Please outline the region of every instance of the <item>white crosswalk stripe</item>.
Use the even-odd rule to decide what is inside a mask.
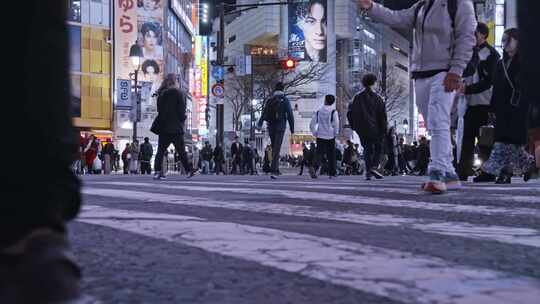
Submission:
[[[403,199],[399,200],[358,195],[328,194],[327,193],[290,190],[271,189],[261,188],[254,189],[250,188],[242,188],[224,187],[216,188],[205,186],[199,186],[175,184],[151,184],[132,182],[107,182],[108,185],[144,187],[193,191],[206,192],[227,192],[248,194],[271,195],[277,195],[294,199],[312,201],[321,200],[336,203],[341,203],[367,205],[380,205],[389,207],[406,208],[411,208],[449,212],[464,212],[488,215],[492,215],[496,214],[533,217],[540,218],[540,210],[536,209],[522,208],[509,208],[480,205],[466,205],[443,203],[439,203],[435,204],[427,202],[409,200]]]
[[[438,258],[415,256],[410,253],[308,235],[252,226],[220,222],[213,222],[200,218],[157,213],[137,212],[99,207],[88,206],[79,221],[92,224],[100,225],[174,242],[178,242],[219,254],[256,262],[264,265],[345,286],[408,303],[535,303],[540,296],[539,281],[530,278],[514,276],[494,271],[454,265]]]
[[[261,179],[229,180],[183,180],[173,178],[160,182],[132,179],[88,180],[82,190],[88,202],[78,220],[84,223],[112,228],[170,242],[182,244],[225,256],[251,262],[395,300],[404,303],[524,303],[536,303],[540,297],[540,279],[479,266],[458,263],[428,254],[419,254],[412,251],[390,249],[364,242],[324,237],[311,232],[291,232],[288,227],[269,228],[254,222],[237,222],[227,218],[187,215],[181,212],[167,213],[159,210],[176,210],[173,208],[202,208],[216,215],[221,211],[244,212],[272,217],[289,216],[311,220],[364,225],[403,232],[416,233],[419,238],[439,235],[451,239],[461,239],[476,243],[484,242],[483,246],[512,245],[538,250],[540,246],[540,214],[538,190],[520,185],[512,188],[488,186],[471,189],[487,200],[499,202],[494,205],[472,203],[473,198],[467,198],[467,189],[449,194],[452,202],[459,202],[461,197],[466,198],[463,203],[451,203],[435,201],[421,193],[415,181],[380,183],[376,185],[358,184],[354,180],[322,181],[296,180],[292,181],[280,180],[273,182]],[[472,217],[527,218],[532,220],[522,225],[483,224],[468,219]],[[441,214],[452,214],[457,220],[448,221],[423,211],[435,211]],[[401,215],[395,210],[418,210],[419,215]],[[388,193],[402,195],[405,199],[387,198]],[[504,206],[504,202],[521,203],[520,207]],[[372,207],[385,207],[384,212],[372,211]],[[491,191],[509,191],[506,195]]]
[[[485,240],[492,240],[512,244],[517,244],[540,247],[540,231],[533,229],[498,226],[476,225],[465,223],[408,218],[389,214],[371,214],[354,212],[324,211],[319,211],[312,207],[282,204],[262,203],[242,201],[221,201],[177,195],[166,194],[127,190],[106,189],[93,187],[82,190],[85,194],[117,198],[123,198],[141,201],[152,201],[173,204],[210,207],[244,211],[308,217],[330,220],[334,220],[369,225],[395,227],[410,228],[430,233],[471,238]]]

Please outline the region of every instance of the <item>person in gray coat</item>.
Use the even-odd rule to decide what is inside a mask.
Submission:
[[[437,194],[446,192],[449,186],[459,186],[460,182],[452,163],[453,157],[450,130],[450,114],[453,101],[456,92],[462,85],[462,75],[473,54],[473,48],[476,44],[475,31],[477,25],[472,0],[427,0],[418,2],[407,10],[393,11],[371,0],[358,0],[360,7],[373,20],[393,27],[414,30],[414,35],[412,59],[412,76],[415,80],[415,86],[418,108],[427,123],[428,129],[432,137],[430,148],[431,152],[431,161],[429,167],[429,181],[423,184],[423,189],[428,192]]]

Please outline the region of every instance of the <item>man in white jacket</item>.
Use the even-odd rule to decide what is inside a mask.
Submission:
[[[335,96],[331,95],[326,95],[324,104],[313,116],[310,125],[310,129],[312,133],[316,138],[317,144],[315,160],[313,166],[315,169],[319,167],[325,154],[328,161],[328,167],[329,177],[331,178],[336,176],[336,144],[335,139],[339,131],[339,116],[337,112],[334,108]],[[310,170],[311,177],[316,179],[316,170]]]

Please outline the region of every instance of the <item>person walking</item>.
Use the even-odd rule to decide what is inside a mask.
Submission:
[[[298,175],[301,176],[303,175],[304,167],[304,166],[308,166],[307,163],[307,159],[309,158],[309,154],[310,152],[307,146],[306,142],[302,143],[303,148],[302,151],[302,156],[300,159],[300,170]]]
[[[264,122],[267,121],[267,127],[270,138],[272,150],[271,175],[270,174],[271,179],[277,179],[280,173],[279,170],[280,151],[286,128],[288,122],[291,134],[294,134],[294,117],[291,105],[288,99],[285,95],[285,87],[282,82],[278,82],[275,87],[272,97],[266,101],[260,120],[258,122],[257,126],[260,130]]]
[[[510,184],[515,167],[524,173],[524,180],[528,182],[529,178],[537,177],[538,173],[533,156],[526,152],[525,147],[527,140],[527,122],[530,106],[530,101],[521,95],[521,82],[519,77],[522,63],[519,56],[519,33],[516,28],[505,30],[502,40],[504,49],[503,59],[498,62],[494,75],[494,89],[491,102],[496,114],[495,137],[495,143],[489,159],[481,166],[481,174],[473,179],[474,182],[490,182],[494,181],[498,184]]]
[[[102,151],[103,159],[104,167],[103,165],[103,170],[104,174],[110,174],[112,170],[113,166],[114,158],[114,154],[115,148],[111,140],[112,139],[107,139],[107,142],[104,147]]]
[[[226,174],[226,172],[223,168],[223,165],[225,162],[224,152],[219,143],[218,143],[215,148],[213,152],[213,157],[215,165],[215,174],[218,175],[221,173]]]
[[[449,187],[457,187],[461,185],[452,162],[453,158],[450,129],[450,115],[455,93],[461,86],[463,73],[472,56],[475,43],[474,33],[477,26],[476,18],[472,1],[450,0],[427,0],[418,2],[408,9],[397,11],[393,11],[371,0],[358,0],[360,7],[373,20],[393,27],[415,31],[411,64],[412,76],[415,80],[416,101],[420,112],[427,123],[427,127],[432,137],[430,146],[431,154],[431,160],[429,166],[429,180],[422,185],[424,191],[435,194],[445,193]]]
[[[232,166],[231,170],[231,174],[234,175],[238,174],[242,172],[242,153],[243,147],[241,143],[239,141],[239,137],[235,135],[234,141],[231,145],[230,152],[231,150],[231,166]]]
[[[335,108],[335,96],[326,94],[323,106],[313,114],[310,124],[310,129],[314,137],[316,138],[317,146],[315,162],[314,166],[317,167],[325,156],[328,164],[328,174],[330,178],[337,177],[336,166],[336,141],[335,139],[339,132],[339,116]],[[315,169],[310,174],[312,178],[317,178],[317,173]]]
[[[270,173],[271,169],[272,157],[272,149],[270,144],[268,144],[266,148],[265,147],[263,162],[263,172],[266,174]]]
[[[465,95],[467,107],[464,117],[463,135],[462,140],[460,158],[458,161],[458,174],[461,181],[467,181],[468,177],[474,174],[473,167],[475,141],[479,136],[481,127],[488,124],[492,93],[492,81],[495,68],[500,57],[498,53],[487,41],[489,34],[489,29],[487,25],[479,22],[475,33],[476,39],[476,45],[474,48],[473,58],[469,63],[466,70],[470,70],[472,76],[465,78],[465,83],[458,92]],[[481,147],[480,159],[485,162],[489,156],[489,150],[484,152],[485,148]]]
[[[372,175],[378,179],[382,179],[383,175],[377,170],[381,159],[382,147],[384,137],[387,133],[387,118],[386,107],[382,98],[372,90],[378,78],[373,74],[367,74],[363,77],[362,82],[364,89],[354,97],[353,102],[350,104],[347,116],[352,129],[357,133],[364,150],[365,169],[366,180],[371,180]]]
[[[137,174],[139,173],[139,169],[140,159],[139,161],[140,151],[139,142],[135,139],[130,145],[128,150],[129,152],[130,157],[129,166],[129,172],[132,174]]]
[[[193,177],[197,172],[189,163],[186,152],[184,138],[186,115],[186,94],[178,88],[178,86],[175,74],[167,74],[158,90],[157,106],[158,114],[153,123],[151,129],[153,133],[158,135],[158,150],[156,154],[154,166],[155,170],[155,174],[154,178],[158,180],[166,178],[165,174],[162,171],[163,157],[167,148],[172,143],[179,154],[181,163],[188,174],[189,178]]]
[[[144,140],[143,145],[142,143],[140,147],[141,159],[141,174],[146,174],[150,175],[152,170],[151,164],[151,160],[153,155],[153,149],[152,145],[149,141],[149,137],[145,137]]]
[[[204,174],[210,174],[210,162],[212,161],[213,153],[212,149],[209,142],[205,142],[205,146],[201,149],[201,158],[200,156],[202,166],[201,166],[203,175]]]
[[[85,149],[83,150],[85,157],[85,162],[86,172],[90,174],[92,174],[94,170],[94,162],[95,162],[98,155],[99,143],[98,139],[93,135],[91,135],[88,139]]]
[[[243,174],[248,174],[253,175],[255,174],[254,165],[254,154],[253,149],[250,144],[248,140],[246,138],[242,151],[242,170]]]
[[[129,164],[131,157],[129,150],[130,146],[129,142],[128,144],[127,142],[126,145],[121,155],[123,166],[123,173],[125,174],[129,174]]]

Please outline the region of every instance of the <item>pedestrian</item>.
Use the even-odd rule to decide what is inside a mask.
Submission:
[[[291,134],[294,134],[294,118],[291,105],[288,99],[285,95],[285,87],[282,82],[278,82],[275,87],[273,94],[266,102],[260,119],[257,126],[260,129],[265,121],[267,122],[267,127],[270,138],[272,149],[271,175],[271,179],[276,179],[278,175],[280,175],[279,169],[280,151],[286,128],[288,122]]]
[[[389,175],[396,176],[399,171],[399,163],[398,138],[394,127],[393,126],[388,129],[387,137],[386,135],[385,143],[388,161],[386,165],[385,164],[385,169]]]
[[[140,148],[141,158],[141,174],[146,174],[150,175],[152,172],[151,161],[153,154],[153,149],[152,145],[149,141],[149,137],[145,137],[144,140],[143,144],[141,144]]]
[[[94,135],[90,135],[86,143],[86,145],[83,151],[85,156],[85,162],[86,172],[90,174],[94,173],[93,172],[94,163],[97,157],[99,143],[97,139]]]
[[[175,149],[180,156],[180,160],[189,178],[193,177],[197,172],[189,163],[186,152],[184,139],[186,115],[186,94],[178,88],[178,84],[176,79],[176,75],[171,73],[166,75],[158,91],[157,106],[158,114],[153,123],[151,129],[153,133],[158,135],[158,150],[156,155],[154,164],[155,172],[154,178],[158,180],[166,177],[162,171],[163,159],[166,150],[172,142]]]
[[[119,150],[115,149],[114,148],[113,157],[113,168],[114,172],[116,172],[118,171],[120,166],[119,163],[120,159]]]
[[[235,135],[234,140],[234,141],[231,145],[230,152],[231,150],[231,166],[232,166],[231,170],[231,174],[235,175],[241,173],[242,171],[242,153],[243,147],[241,143],[239,141],[239,137]]]
[[[265,147],[263,162],[263,171],[266,175],[267,174],[271,172],[272,154],[273,156],[272,149],[272,148],[270,144],[268,144],[266,148]]]
[[[302,151],[302,156],[300,162],[300,170],[298,175],[301,176],[303,175],[304,166],[306,166],[307,160],[309,158],[309,154],[310,152],[307,146],[306,142],[305,142],[301,144],[303,148]]]
[[[424,176],[427,174],[428,170],[430,155],[430,150],[428,141],[426,137],[422,136],[419,141],[419,144],[416,150],[416,166],[414,170],[414,171],[418,173],[417,175],[420,176]]]
[[[243,174],[248,174],[253,175],[255,174],[254,165],[254,156],[253,149],[246,137],[242,151],[242,170]]]
[[[481,166],[481,174],[472,180],[476,182],[489,182],[494,181],[498,184],[510,184],[514,169],[519,169],[524,175],[524,180],[528,181],[531,177],[537,177],[538,173],[533,156],[524,149],[527,142],[527,119],[529,114],[530,102],[520,94],[521,87],[520,76],[522,62],[519,56],[519,45],[520,37],[517,29],[513,28],[505,31],[502,40],[504,50],[503,59],[499,61],[496,67],[493,84],[494,88],[491,103],[495,110],[496,119],[495,132],[495,143],[489,159]]]
[[[215,164],[215,174],[218,175],[221,173],[226,174],[226,172],[223,168],[223,166],[225,162],[224,152],[219,143],[217,143],[215,148],[213,152],[213,157]]]
[[[480,136],[480,128],[488,124],[491,109],[492,85],[493,73],[500,57],[498,53],[487,41],[489,34],[489,27],[483,23],[479,23],[475,32],[476,40],[476,45],[473,51],[473,58],[469,63],[466,70],[470,70],[471,76],[465,78],[465,85],[462,86],[459,92],[465,95],[467,108],[464,117],[463,135],[462,140],[460,156],[458,163],[458,174],[461,181],[466,181],[468,177],[474,174],[473,167],[475,141]],[[489,148],[486,152],[484,147],[480,147],[480,158],[484,163],[489,156]]]
[[[5,126],[13,127],[2,136],[11,147],[27,147],[29,139],[35,147],[39,147],[39,170],[35,170],[36,149],[7,149],[2,166],[2,199],[0,217],[0,303],[79,303],[81,271],[69,251],[68,228],[67,223],[77,216],[81,207],[80,182],[70,167],[77,156],[77,133],[72,124],[72,113],[70,97],[69,45],[66,4],[62,1],[50,2],[31,0],[13,3],[14,12],[23,12],[29,19],[16,33],[19,40],[29,42],[13,44],[9,64],[18,65],[17,73],[22,77],[22,81],[10,81],[9,90],[17,93],[17,101],[5,104],[7,114],[2,120]]]
[[[353,102],[350,104],[347,116],[352,129],[357,133],[364,150],[365,169],[366,180],[371,180],[372,175],[378,179],[382,179],[383,175],[377,170],[381,157],[383,140],[387,132],[387,118],[386,107],[381,96],[373,91],[373,87],[376,83],[377,79],[374,74],[367,74],[363,77],[362,82],[364,89],[354,97]]]
[[[428,0],[418,2],[408,9],[397,11],[393,11],[371,0],[359,0],[359,4],[372,20],[394,27],[415,31],[411,61],[411,68],[412,76],[415,81],[415,93],[418,108],[427,124],[431,137],[431,160],[429,166],[429,180],[421,186],[427,192],[437,194],[446,192],[449,187],[457,187],[461,185],[453,164],[450,128],[450,115],[455,93],[461,86],[463,73],[472,56],[475,43],[474,33],[477,25],[473,1],[445,0]]]
[[[209,174],[210,172],[210,162],[212,161],[213,153],[212,149],[209,142],[205,142],[205,146],[201,149],[201,158],[200,156],[202,167],[202,173],[205,174]]]
[[[129,147],[128,151],[129,151],[130,158],[129,165],[129,172],[132,174],[137,174],[139,173],[139,169],[140,159],[139,160],[140,154],[140,149],[138,140],[134,140]]]
[[[331,95],[325,95],[324,105],[320,109],[313,114],[310,124],[310,129],[313,135],[316,139],[317,145],[316,155],[314,167],[318,167],[324,157],[327,159],[328,167],[328,174],[331,179],[337,176],[336,167],[336,141],[335,139],[339,132],[339,117],[338,113],[335,109],[335,96]],[[310,174],[312,178],[317,178],[317,171],[313,170]]]
[[[129,165],[131,157],[129,150],[130,148],[130,144],[128,143],[126,143],[126,145],[121,155],[122,160],[123,164],[123,173],[125,174],[129,174]]]

